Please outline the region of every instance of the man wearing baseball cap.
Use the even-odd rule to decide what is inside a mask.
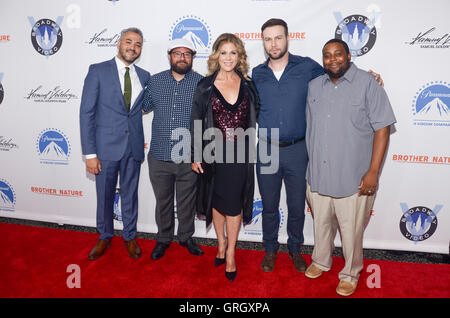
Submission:
[[[169,43],[167,51],[171,69],[152,75],[144,93],[143,108],[145,112],[153,111],[152,131],[148,161],[150,179],[156,200],[155,216],[158,229],[156,246],[152,252],[151,257],[154,261],[161,258],[173,240],[175,225],[174,197],[176,193],[176,209],[178,222],[177,235],[180,245],[185,246],[192,255],[202,255],[203,251],[192,238],[195,231],[194,221],[195,217],[196,187],[197,175],[192,171],[190,161],[179,162],[178,158],[190,158],[189,154],[179,153],[186,149],[190,149],[190,145],[184,145],[180,151],[176,151],[185,140],[172,140],[172,132],[177,129],[190,129],[190,120],[193,97],[196,87],[202,76],[192,70],[192,64],[196,51],[192,43],[185,39],[175,39]],[[172,152],[176,153],[176,159]]]

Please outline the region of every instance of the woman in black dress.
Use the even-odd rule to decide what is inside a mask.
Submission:
[[[209,75],[201,80],[198,85],[194,97],[191,119],[192,147],[192,169],[200,174],[198,194],[198,211],[206,215],[207,225],[213,222],[218,240],[218,249],[215,261],[216,266],[226,264],[225,273],[230,282],[234,280],[237,274],[235,255],[235,248],[243,218],[245,224],[251,220],[253,207],[254,184],[255,140],[255,132],[257,113],[259,109],[259,101],[256,90],[251,80],[247,75],[248,70],[247,57],[243,42],[232,34],[226,33],[219,36],[213,46],[213,50],[208,61]],[[205,131],[214,128],[215,132],[213,141],[209,140],[195,140],[204,136]],[[211,158],[207,158],[207,149],[214,149]],[[201,127],[201,131],[196,131],[196,127]]]

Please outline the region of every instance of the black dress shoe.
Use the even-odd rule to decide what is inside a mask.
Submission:
[[[236,270],[232,272],[225,271],[225,275],[229,281],[230,280],[232,282],[233,282],[237,275],[237,270]]]
[[[191,238],[186,241],[182,242],[181,241],[179,242],[181,246],[186,247],[191,254],[199,256],[204,254],[202,250],[192,238]]]
[[[169,247],[170,243],[165,243],[157,242],[157,243],[153,251],[152,252],[151,257],[154,261],[155,260],[159,259],[164,256],[165,252],[165,250]]]

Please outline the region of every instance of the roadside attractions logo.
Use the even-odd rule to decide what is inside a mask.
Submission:
[[[16,195],[14,190],[10,183],[4,179],[0,178],[0,211],[4,211],[13,212],[15,209],[16,199]]]
[[[450,87],[449,83],[442,81],[436,81],[434,82],[430,82],[422,86],[416,93],[413,99],[412,105],[413,121],[414,125],[423,126],[450,126]]]
[[[373,47],[376,41],[377,35],[377,31],[375,25],[379,16],[379,12],[373,12],[370,18],[363,15],[357,14],[351,15],[343,18],[341,12],[334,12],[334,15],[338,24],[335,30],[335,38],[345,41],[349,47],[352,57],[356,57],[361,56],[369,52]]]
[[[56,22],[50,19],[45,18],[35,21],[33,17],[27,16],[32,28],[31,33],[31,41],[34,48],[38,53],[47,57],[52,55],[58,52],[62,46],[63,36],[61,28],[64,16],[57,16]]]
[[[71,148],[68,137],[61,131],[57,129],[51,128],[42,131],[39,135],[36,142],[36,146],[39,157],[42,164],[68,165],[71,151]]]
[[[262,216],[263,206],[261,198],[258,197],[254,199],[253,208],[252,219],[244,228],[244,233],[248,235],[262,236]],[[286,218],[286,213],[280,206],[279,211],[279,226],[280,230],[285,224]]]
[[[186,15],[176,20],[172,25],[169,32],[169,41],[176,39],[182,38],[187,40],[191,42],[196,50],[197,54],[194,56],[202,58],[206,58],[209,56],[211,47],[211,32],[210,28],[206,22],[201,18],[194,15]]]
[[[429,207],[419,206],[408,208],[407,203],[400,203],[403,214],[400,221],[400,230],[404,237],[416,243],[423,241],[427,239],[433,235],[437,228],[438,223],[437,215],[444,205],[436,205],[432,211]]]

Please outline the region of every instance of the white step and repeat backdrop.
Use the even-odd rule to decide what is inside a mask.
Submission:
[[[206,60],[216,36],[225,32],[235,33],[245,42],[251,68],[265,61],[260,26],[270,17],[280,17],[287,21],[290,29],[290,51],[294,54],[311,57],[321,64],[321,47],[330,38],[343,37],[352,49],[353,59],[360,68],[374,70],[382,75],[398,122],[394,128],[380,181],[380,187],[370,222],[365,233],[364,248],[388,249],[448,253],[450,232],[450,61],[450,21],[448,17],[450,0],[421,1],[399,0],[360,1],[302,0],[191,0],[146,1],[142,0],[19,0],[13,1],[1,0],[0,19],[0,216],[78,225],[95,226],[96,197],[94,179],[86,173],[80,144],[78,115],[83,83],[90,64],[110,59],[116,54],[116,45],[121,29],[131,26],[142,28],[145,42],[138,65],[154,74],[168,68],[166,50],[169,39],[183,37],[193,39],[199,50],[193,68],[201,74],[206,74]],[[139,193],[139,212],[138,231],[153,233],[157,231],[154,216],[155,202],[146,161],[142,166]],[[240,232],[240,240],[261,241],[261,199],[256,188],[253,221]],[[280,242],[287,242],[286,225],[288,214],[283,190],[280,208]],[[304,232],[306,245],[314,244],[311,213],[307,210]],[[214,229],[205,229],[205,222],[197,219],[195,236],[215,238]],[[150,141],[152,114],[144,116],[146,143]],[[120,229],[120,190],[117,190],[116,227]],[[43,37],[36,36],[39,29]]]

